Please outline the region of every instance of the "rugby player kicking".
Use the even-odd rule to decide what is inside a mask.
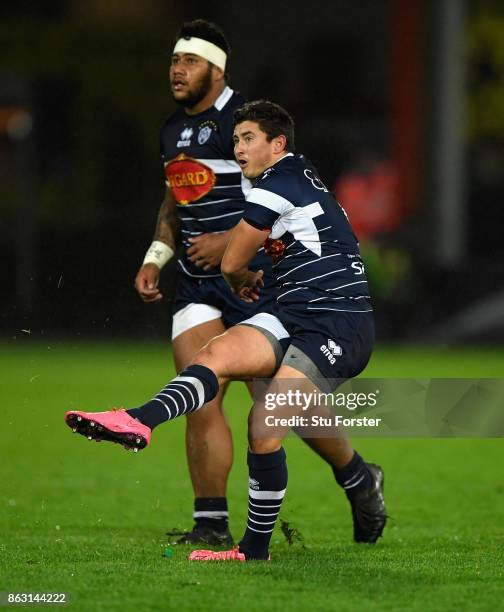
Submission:
[[[135,285],[142,299],[149,304],[163,299],[159,288],[160,270],[174,254],[177,245],[181,242],[183,250],[177,261],[179,272],[175,296],[172,334],[174,359],[177,371],[183,370],[206,343],[233,325],[261,311],[275,314],[276,296],[270,261],[262,249],[249,264],[252,270],[264,269],[265,282],[259,302],[246,303],[230,292],[220,273],[219,265],[233,227],[241,217],[245,206],[244,193],[250,187],[233,155],[233,111],[246,100],[227,85],[228,42],[218,26],[203,20],[183,23],[177,36],[170,69],[170,82],[174,100],[182,107],[165,122],[161,132],[161,149],[166,181],[166,194],[160,209],[153,242],[136,277]],[[233,458],[231,433],[222,410],[222,401],[227,385],[223,384],[215,398],[201,411],[186,415],[186,447],[189,469],[195,496],[192,530],[181,538],[180,542],[228,545],[233,542],[228,528],[227,481]],[[311,439],[304,440],[337,472],[348,464],[353,455],[335,440]]]
[[[249,269],[249,264],[263,244],[275,257],[273,272],[276,283],[278,307],[276,315],[261,311],[213,339],[192,359],[192,363],[147,403],[137,408],[94,413],[75,411],[66,412],[66,422],[75,431],[93,439],[113,441],[135,450],[143,448],[150,442],[152,430],[162,423],[188,413],[195,413],[216,397],[221,386],[231,379],[265,378],[275,373],[272,384],[293,384],[302,388],[324,387],[324,391],[333,390],[344,380],[358,375],[369,361],[374,341],[374,324],[366,277],[357,242],[344,211],[320,180],[316,171],[302,155],[294,155],[294,124],[289,114],[275,103],[259,101],[246,104],[234,112],[234,153],[245,177],[253,181],[243,217],[233,231],[221,265],[223,276],[235,294],[247,303],[260,301],[264,273]],[[238,547],[229,551],[192,551],[190,560],[248,560],[269,558],[269,543],[287,486],[287,464],[282,442],[286,429],[277,428],[269,435],[255,430],[253,417],[264,409],[260,398],[253,405],[249,429],[249,503],[247,527]],[[351,505],[354,522],[354,539],[374,543],[382,534],[386,519],[383,491],[383,472],[378,466],[365,463],[341,432],[334,432],[340,454],[349,458],[346,464],[335,472],[336,479],[345,490]],[[330,356],[323,349],[329,339],[334,349]]]

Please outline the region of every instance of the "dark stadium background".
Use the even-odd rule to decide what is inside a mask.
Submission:
[[[297,122],[297,148],[316,163],[325,182],[340,194],[361,239],[375,298],[379,339],[448,342],[502,341],[504,337],[504,108],[504,11],[502,2],[478,0],[351,0],[277,3],[202,2],[55,0],[48,2],[2,2],[0,8],[0,256],[2,263],[0,333],[8,337],[168,338],[174,264],[163,273],[164,303],[144,306],[133,289],[133,279],[151,239],[164,185],[158,150],[158,129],[173,108],[168,85],[168,69],[175,31],[181,21],[203,16],[222,25],[232,46],[231,85],[250,98],[267,97],[287,107]]]

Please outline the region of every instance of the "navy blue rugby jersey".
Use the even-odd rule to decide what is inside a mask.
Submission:
[[[302,155],[288,154],[267,170],[255,181],[246,198],[248,203],[244,218],[248,223],[260,229],[271,228],[270,236],[266,242],[266,250],[273,258],[273,273],[276,280],[279,305],[300,307],[320,314],[332,311],[347,312],[368,312],[372,310],[365,271],[358,244],[345,212],[319,178],[315,169]]]
[[[184,273],[195,278],[220,277],[219,269],[215,268],[206,272],[194,265],[185,254],[185,250],[191,246],[187,239],[205,233],[215,233],[227,231],[238,223],[243,214],[245,206],[245,195],[251,187],[250,182],[242,176],[240,167],[234,158],[233,133],[233,111],[246,102],[243,96],[226,87],[212,107],[196,115],[187,115],[183,108],[178,109],[164,124],[161,131],[161,152],[167,185],[171,188],[177,202],[177,209],[180,220],[184,253],[177,261]],[[268,258],[261,251],[252,263],[253,270],[268,266]]]

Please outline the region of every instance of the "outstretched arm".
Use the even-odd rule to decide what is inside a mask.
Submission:
[[[251,261],[268,236],[270,229],[259,230],[242,219],[234,229],[221,263],[221,271],[223,276],[233,292],[246,302],[251,302],[259,299],[260,288],[263,284],[262,279],[262,271],[256,272],[249,271],[248,266]]]

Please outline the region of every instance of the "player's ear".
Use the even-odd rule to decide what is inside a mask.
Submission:
[[[214,81],[219,81],[223,79],[224,79],[224,71],[220,68],[214,64],[212,66],[212,76]]]
[[[286,136],[284,135],[280,135],[276,137],[275,136],[274,143],[274,149],[273,149],[275,153],[281,153],[284,149],[285,151],[286,143]]]

